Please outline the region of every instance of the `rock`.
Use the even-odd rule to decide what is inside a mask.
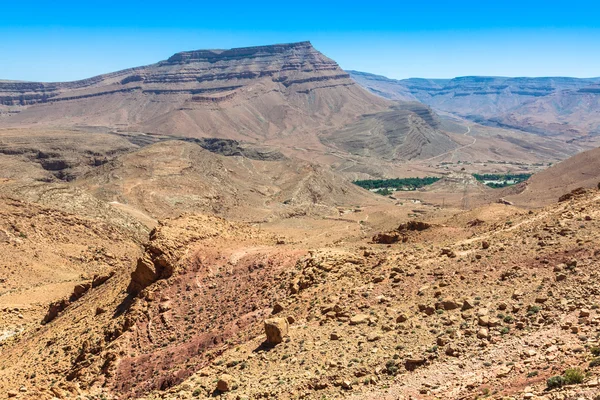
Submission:
[[[523,292],[519,290],[515,290],[512,295],[512,299],[517,300],[518,300],[524,296]]]
[[[459,352],[457,348],[451,344],[447,346],[445,350],[445,354],[449,356],[457,357],[459,356]]]
[[[482,240],[482,249],[488,249],[490,247],[490,243],[488,241],[484,240],[483,242]]]
[[[583,195],[588,192],[585,188],[581,187],[575,189],[570,192],[559,197],[559,202],[562,202],[567,201],[579,196]]]
[[[373,243],[382,244],[391,244],[399,242],[401,240],[401,236],[396,232],[389,232],[387,233],[379,233],[373,236],[372,241]]]
[[[441,302],[441,308],[447,311],[458,309],[460,306],[457,302],[451,299],[449,300],[445,300]]]
[[[136,268],[131,275],[131,281],[126,291],[131,294],[136,294],[143,289],[158,280],[160,275],[150,255],[146,254],[144,256],[138,259]]]
[[[7,394],[8,398],[13,398],[18,396],[18,392],[14,390],[10,390],[12,391],[8,391]]]
[[[424,313],[429,316],[434,314],[435,313],[435,309],[434,307],[423,304],[419,304],[418,307],[419,311],[423,312]]]
[[[338,340],[340,339],[340,335],[336,332],[332,332],[330,335],[330,340]]]
[[[357,325],[364,324],[369,322],[369,315],[365,314],[358,314],[350,318],[350,325]]]
[[[455,258],[457,257],[456,253],[449,248],[442,248],[441,253],[441,255],[445,255],[450,258]]]
[[[46,324],[50,322],[56,318],[58,314],[68,307],[72,303],[68,300],[64,299],[57,301],[53,302],[49,305],[48,310],[42,322],[42,323]]]
[[[560,273],[556,275],[556,281],[558,282],[565,281],[567,279],[567,275],[563,274],[564,273]]]
[[[466,311],[474,308],[473,304],[468,300],[464,300],[461,309],[462,311]]]
[[[480,339],[484,339],[488,338],[489,334],[488,329],[484,328],[481,328],[477,333],[477,337]]]
[[[398,227],[398,231],[421,231],[429,229],[431,225],[427,223],[419,221],[409,221],[408,223],[402,224]]]
[[[283,306],[279,303],[275,303],[272,310],[272,314],[275,315],[283,311],[284,310]]]
[[[92,284],[90,283],[83,283],[75,286],[69,300],[72,302],[77,300],[80,298],[91,288]]]
[[[579,318],[586,318],[590,316],[590,311],[587,309],[581,309],[579,312]]]
[[[116,274],[115,273],[114,271],[113,271],[108,274],[102,275],[95,275],[92,279],[92,288],[95,288],[105,283],[109,279]]]
[[[497,371],[496,376],[498,378],[503,378],[508,376],[512,370],[513,368],[513,366],[503,366]]]
[[[267,343],[274,345],[282,342],[284,338],[288,335],[289,324],[287,320],[283,318],[272,318],[264,321],[264,327],[267,338]]]
[[[223,374],[220,378],[217,383],[217,390],[221,392],[228,392],[234,389],[234,384],[235,386],[234,380],[232,376],[227,374]]]
[[[422,358],[409,358],[405,360],[405,366],[406,370],[411,371],[412,371],[426,363],[426,359]]]
[[[408,317],[404,314],[399,314],[396,319],[396,323],[402,323],[408,320]]]
[[[371,332],[367,337],[367,341],[372,342],[377,341],[381,339],[381,335],[380,334],[376,332]]]

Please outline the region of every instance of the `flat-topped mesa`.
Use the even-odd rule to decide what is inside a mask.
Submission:
[[[170,57],[166,62],[170,64],[183,63],[198,61],[203,62],[210,62],[225,61],[244,58],[252,58],[270,56],[289,53],[295,51],[309,53],[315,53],[319,54],[309,41],[295,43],[236,48],[225,50],[201,50],[189,51],[177,53]]]
[[[322,130],[340,126],[362,114],[383,111],[391,105],[388,101],[374,96],[359,87],[337,63],[314,48],[310,42],[299,42],[222,50],[200,50],[177,53],[168,59],[153,64],[110,73],[80,81],[64,83],[0,83],[0,105],[3,109],[1,126],[14,126],[26,124],[45,124],[49,126],[99,126],[145,132],[194,137],[214,137],[246,141],[278,140],[282,137],[304,135],[312,140],[317,147],[322,145],[317,135]]]

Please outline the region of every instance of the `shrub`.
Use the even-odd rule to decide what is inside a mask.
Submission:
[[[547,388],[549,389],[553,389],[562,387],[565,383],[565,378],[561,376],[554,376],[547,379]]]
[[[583,382],[584,378],[584,374],[582,370],[577,368],[572,368],[574,369],[569,369],[565,371],[564,376],[566,384],[580,384]]]
[[[594,346],[590,348],[590,352],[595,356],[597,357],[600,356],[600,347],[596,346]]]
[[[395,361],[393,360],[391,360],[386,363],[386,372],[390,375],[396,376],[399,372],[399,369]]]
[[[600,358],[596,358],[594,359],[590,362],[589,367],[591,368],[595,367],[600,366]]]

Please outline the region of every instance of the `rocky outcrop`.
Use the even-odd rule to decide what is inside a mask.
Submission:
[[[175,269],[169,255],[170,249],[166,248],[157,237],[157,228],[150,233],[150,241],[145,247],[145,251],[142,257],[139,258],[136,265],[136,269],[132,272],[130,284],[128,285],[127,292],[131,294],[136,294],[151,284],[160,279],[165,279],[171,276]]]
[[[103,284],[114,275],[114,271],[106,275],[96,275],[91,282],[84,282],[76,285],[68,299],[63,299],[52,302],[48,307],[46,314],[43,319],[42,323],[45,324],[49,323],[55,319],[58,315],[73,303],[75,302],[85,295],[91,288],[95,288]]]

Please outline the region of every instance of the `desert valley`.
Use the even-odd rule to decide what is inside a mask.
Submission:
[[[184,51],[152,64],[75,81],[48,83],[0,79],[0,399],[423,399],[600,399],[600,78],[509,78],[476,76],[447,79],[392,79],[366,72],[346,71],[307,41],[223,50]]]

